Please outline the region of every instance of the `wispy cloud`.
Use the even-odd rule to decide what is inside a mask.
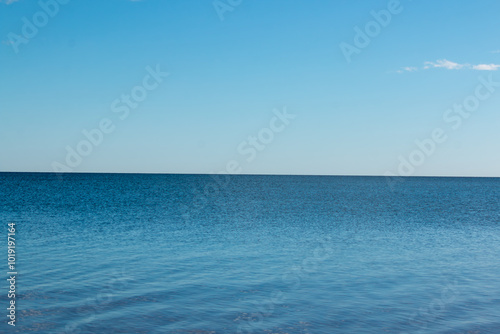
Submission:
[[[477,64],[479,65],[474,65],[471,67],[475,70],[483,70],[490,71],[497,70],[500,66],[499,64]]]
[[[425,70],[435,68],[441,68],[449,70],[457,70],[466,69],[488,71],[492,71],[496,70],[500,68],[500,64],[472,64],[464,63],[462,64],[447,60],[448,59],[442,59],[434,61],[425,61],[423,67],[419,68],[415,67],[404,67],[396,71],[397,73],[412,72],[419,70]]]
[[[451,70],[454,69],[461,69],[468,66],[468,64],[461,64],[457,63],[444,59],[440,60],[438,60],[435,62],[428,61],[424,63],[424,69],[433,68],[443,68]]]
[[[416,71],[419,69],[416,67],[404,67],[401,69],[396,71],[397,73],[410,72]]]
[[[0,0],[0,3],[3,3],[8,5],[18,1],[20,0]]]
[[[495,50],[490,52],[495,54],[497,53],[500,53],[500,50]]]

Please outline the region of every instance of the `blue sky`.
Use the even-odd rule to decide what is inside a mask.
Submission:
[[[500,1],[341,1],[231,0],[211,1],[111,0],[107,1],[3,0],[0,4],[1,65],[0,88],[0,171],[42,171],[196,173],[228,172],[282,174],[500,176],[500,85],[500,39]],[[459,114],[448,109],[468,103],[472,111]],[[440,143],[431,138],[434,129],[442,130]],[[95,135],[93,143],[83,134],[84,130]],[[132,96],[133,108],[121,99]],[[345,47],[358,50],[346,56]],[[99,128],[103,120],[108,133]],[[289,115],[285,122],[276,115]]]

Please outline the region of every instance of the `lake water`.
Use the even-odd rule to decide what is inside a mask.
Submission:
[[[5,279],[0,296],[3,312],[0,332],[19,333],[392,333],[500,333],[500,178],[405,178],[389,185],[385,177],[309,176],[242,176],[107,174],[72,174],[63,176],[49,173],[0,173],[0,221],[3,225],[2,270],[5,278],[7,270],[7,223],[16,222],[17,292],[16,327],[7,326],[7,286]]]

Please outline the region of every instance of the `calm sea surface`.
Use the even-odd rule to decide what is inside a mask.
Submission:
[[[0,291],[0,333],[388,333],[500,333],[500,178],[403,178],[390,187],[384,177],[299,176],[241,176],[106,174],[70,174],[62,178],[50,173],[0,173],[0,218],[3,236],[1,271],[4,278],[7,272],[7,223],[16,222],[17,290],[16,327],[7,326],[7,284],[5,280]]]

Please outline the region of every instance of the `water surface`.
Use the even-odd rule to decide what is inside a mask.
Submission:
[[[214,178],[208,175],[75,174],[62,177],[48,173],[0,173],[0,218],[6,236],[7,222],[17,223],[18,291],[18,320],[15,328],[0,323],[0,330],[15,333],[423,333],[500,333],[500,178],[406,178],[391,188],[384,177],[303,176],[233,176]],[[0,298],[4,311],[8,304],[5,287]]]

